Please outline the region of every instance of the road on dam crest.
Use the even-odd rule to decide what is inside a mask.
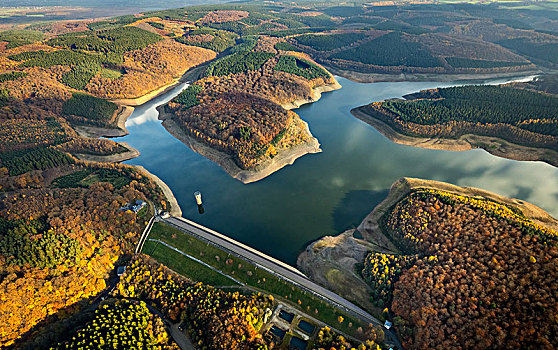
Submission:
[[[278,277],[283,279],[337,307],[366,322],[378,326],[383,326],[383,322],[377,319],[356,305],[325,288],[308,279],[301,271],[291,266],[217,232],[187,219],[180,217],[172,217],[164,219],[158,219],[202,240],[212,244],[238,257],[243,258]],[[395,335],[389,330],[385,330],[386,335],[398,348],[402,348],[400,343]]]

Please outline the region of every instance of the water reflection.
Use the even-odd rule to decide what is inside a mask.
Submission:
[[[482,150],[459,152],[429,150],[394,144],[369,125],[353,117],[349,112],[351,108],[374,101],[397,97],[424,89],[453,85],[449,83],[416,82],[361,84],[338,78],[344,89],[324,94],[319,102],[301,107],[297,112],[309,125],[312,132],[322,144],[323,153],[307,155],[261,181],[246,185],[232,178],[215,164],[191,150],[166,132],[157,119],[156,106],[167,101],[180,91],[184,84],[165,96],[137,108],[127,124],[130,135],[120,138],[140,150],[141,156],[126,163],[141,165],[158,176],[170,186],[183,210],[184,216],[225,234],[289,263],[295,263],[297,254],[310,241],[325,235],[337,234],[351,225],[356,226],[384,195],[394,181],[403,176],[415,177],[449,182],[459,185],[483,188],[506,196],[515,197],[534,203],[558,217],[558,169],[541,162],[520,162],[495,157]],[[205,214],[200,215],[199,210],[192,202],[192,193],[199,190],[203,193]]]
[[[204,214],[205,212],[205,210],[202,204],[199,204],[198,207],[198,213],[200,214]]]
[[[171,90],[165,94],[156,98],[145,104],[140,106],[136,107],[133,113],[130,117],[126,122],[126,127],[138,126],[148,122],[158,122],[158,113],[156,109],[157,106],[168,102],[184,89],[188,86],[188,83],[180,83]]]
[[[378,204],[384,200],[388,193],[387,190],[376,191],[362,190],[353,190],[355,191],[350,191],[339,201],[334,209],[332,216],[333,216],[334,227],[335,231],[339,233],[351,228],[356,228],[361,223],[363,218],[367,216]]]

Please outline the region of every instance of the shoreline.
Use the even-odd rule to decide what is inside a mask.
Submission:
[[[360,106],[351,110],[352,115],[373,127],[390,140],[398,144],[407,145],[427,149],[457,151],[466,151],[474,149],[481,149],[495,156],[508,159],[520,161],[542,161],[553,166],[558,167],[558,152],[547,148],[540,148],[520,145],[495,137],[470,134],[465,134],[456,139],[442,138],[418,137],[401,134],[386,123],[371,115],[362,111]]]
[[[127,120],[131,115],[135,109],[135,107],[142,105],[168,92],[180,84],[188,81],[195,74],[199,74],[201,69],[207,65],[208,61],[194,67],[192,67],[183,72],[178,78],[174,78],[173,81],[156,89],[149,92],[144,95],[134,98],[109,99],[107,100],[118,105],[119,107],[112,119],[116,119],[116,124],[117,128],[118,129],[88,126],[78,126],[73,128],[82,136],[93,138],[105,137],[109,138],[127,136],[129,133],[125,125]]]
[[[334,79],[334,82],[312,88],[312,95],[310,99],[296,99],[293,101],[285,103],[281,105],[284,109],[289,110],[295,109],[300,107],[305,104],[316,102],[321,99],[322,93],[334,91],[342,88],[338,81]]]
[[[134,107],[139,106],[146,103],[155,98],[168,92],[181,83],[182,76],[179,78],[175,78],[172,82],[161,87],[157,89],[151,91],[139,97],[133,98],[126,98],[109,100],[109,101],[122,106],[130,106]]]
[[[117,143],[129,150],[127,151],[110,155],[95,155],[91,154],[79,153],[73,155],[80,160],[92,162],[107,163],[118,163],[138,157],[141,153],[139,151],[131,146],[126,142],[120,142]]]
[[[116,128],[108,128],[92,126],[75,126],[73,127],[80,136],[91,138],[97,138],[101,137],[112,138],[125,136],[129,134],[129,132],[125,126],[125,122],[134,111],[134,107],[129,106],[125,105],[119,105],[119,109],[115,113],[116,115],[111,119],[115,119],[116,123]]]
[[[370,242],[354,237],[355,229],[351,229],[334,236],[325,236],[310,243],[297,257],[296,266],[301,271],[312,281],[361,306],[374,315],[381,315],[381,309],[373,305],[370,301],[370,296],[372,292],[372,288],[357,274],[356,267],[363,262],[370,251],[389,252]]]
[[[460,186],[438,181],[403,177],[392,184],[387,195],[362,221],[356,229],[349,230],[334,236],[324,236],[310,243],[297,257],[297,267],[312,280],[317,283],[331,289],[347,299],[359,302],[363,305],[369,305],[369,295],[363,292],[371,289],[361,277],[355,274],[355,269],[364,259],[369,252],[377,252],[391,254],[401,254],[399,250],[384,233],[380,227],[379,220],[387,212],[400,200],[413,190],[421,188],[428,188],[470,197],[485,198],[512,207],[520,209],[525,217],[537,224],[558,231],[558,220],[536,205],[522,200],[502,196],[489,191],[477,188]],[[355,231],[361,234],[363,238],[359,239],[354,237]],[[372,306],[371,311],[382,311],[378,308]]]
[[[429,180],[407,177],[403,177],[392,184],[389,192],[386,198],[372,210],[372,212],[365,217],[357,229],[363,236],[368,241],[375,239],[380,235],[387,239],[384,235],[379,226],[378,220],[396,203],[403,198],[410,192],[415,189],[424,188],[439,190],[469,197],[484,198],[515,208],[520,209],[525,217],[537,224],[554,230],[558,230],[558,220],[554,218],[543,209],[531,203],[518,199],[502,196],[492,192],[479,188],[464,186],[459,186],[444,182],[433,180]]]
[[[118,105],[119,107],[112,119],[116,119],[116,123],[117,129],[88,126],[79,126],[74,128],[81,136],[93,138],[105,137],[109,138],[127,136],[129,133],[125,125],[127,120],[131,115],[136,107],[144,104],[158,97],[167,93],[180,84],[188,81],[193,78],[195,74],[199,75],[201,71],[207,64],[214,60],[210,60],[188,69],[183,72],[178,78],[174,78],[172,82],[136,98],[127,98],[107,100]]]
[[[340,76],[352,81],[359,83],[397,82],[418,82],[425,81],[448,82],[453,82],[467,80],[480,80],[506,78],[529,75],[538,75],[548,73],[538,69],[508,72],[490,73],[402,73],[364,73],[346,70],[324,65],[325,68],[333,74]]]
[[[171,216],[175,216],[182,217],[182,211],[172,191],[168,185],[157,176],[150,172],[141,165],[132,166],[145,176],[149,177],[152,180],[156,183],[163,192],[163,193],[170,204],[170,208],[166,208]]]
[[[187,69],[180,77],[175,79],[170,83],[137,98],[131,99],[119,99],[110,101],[119,105],[119,110],[116,111],[116,123],[117,129],[85,126],[73,127],[80,136],[91,138],[96,138],[105,137],[109,138],[127,136],[129,132],[125,125],[127,120],[132,114],[137,106],[144,104],[168,92],[185,81],[190,74],[204,64]],[[84,154],[75,154],[78,159],[87,162],[118,163],[138,157],[141,153],[126,142],[122,141],[118,141],[116,142],[127,148],[127,152],[117,154],[108,156],[100,156]],[[153,180],[162,191],[166,199],[170,205],[168,211],[171,216],[182,217],[182,211],[175,196],[169,186],[158,177],[140,165],[131,165],[145,176]]]
[[[297,145],[288,149],[279,151],[275,157],[267,160],[250,170],[242,169],[237,165],[229,154],[215,149],[193,138],[183,131],[173,120],[173,115],[164,111],[164,105],[156,107],[159,114],[159,120],[162,120],[163,127],[174,137],[179,140],[195,152],[200,154],[218,165],[232,177],[246,184],[261,180],[288,165],[292,165],[299,158],[307,154],[313,154],[322,152],[319,141],[314,137],[310,131],[308,123],[301,119],[310,140],[302,144]],[[284,109],[289,110],[297,108],[304,104],[316,102],[321,98],[322,93],[336,90],[341,88],[341,86],[334,77],[334,82],[328,84],[317,86],[312,89],[312,95],[310,99],[296,99],[288,103],[281,105]],[[191,76],[200,72],[194,70],[188,74]]]
[[[195,152],[200,154],[218,165],[232,177],[246,184],[258,181],[268,176],[286,166],[291,165],[299,158],[307,154],[317,153],[321,152],[320,145],[317,139],[311,135],[307,122],[303,121],[305,129],[310,138],[310,141],[279,152],[274,158],[267,160],[252,170],[241,169],[234,161],[231,155],[215,149],[210,146],[203,143],[186,134],[172,119],[172,115],[164,111],[164,104],[156,108],[159,112],[159,119],[163,121],[162,125],[172,136],[179,140]]]
[[[174,88],[180,84],[186,82],[190,80],[196,80],[204,67],[215,59],[213,59],[189,68],[184,71],[177,77],[171,82],[136,98],[126,98],[114,99],[108,100],[121,106],[135,107],[146,103],[153,99],[162,95],[166,93]]]

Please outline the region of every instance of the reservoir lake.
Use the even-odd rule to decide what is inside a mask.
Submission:
[[[478,187],[505,196],[525,200],[541,207],[558,218],[558,169],[543,162],[521,162],[496,157],[480,149],[461,152],[422,149],[393,143],[373,128],[350,114],[352,108],[375,101],[398,97],[425,89],[460,85],[464,83],[417,82],[359,83],[337,77],[342,89],[324,94],[318,102],[305,105],[294,111],[309,124],[311,132],[320,141],[323,152],[304,156],[268,177],[255,183],[245,184],[231,177],[217,165],[193,151],[166,131],[159,120],[156,106],[167,102],[188,85],[183,83],[166,93],[137,108],[125,124],[131,134],[114,140],[127,142],[142,154],[126,164],[141,165],[168,184],[178,201],[185,217],[229,236],[290,264],[295,265],[297,255],[311,242],[325,235],[335,235],[357,226],[370,211],[385,198],[392,183],[402,177],[413,177],[448,182],[456,185]],[[205,213],[200,215],[193,195],[195,191],[201,191]],[[509,78],[484,82],[492,84],[507,82]]]

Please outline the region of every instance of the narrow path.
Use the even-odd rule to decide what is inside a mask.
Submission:
[[[149,221],[144,230],[137,245],[135,250],[135,254],[137,254],[142,251],[144,243],[145,243],[147,237],[150,232],[152,226],[155,219],[154,215]],[[151,202],[149,206],[152,206]]]
[[[167,328],[171,336],[178,346],[183,350],[196,350],[192,342],[188,336],[183,332],[185,331],[180,331],[178,328],[178,324],[173,324],[171,323]]]
[[[167,330],[170,335],[181,350],[196,350],[193,344],[188,335],[184,333],[184,331],[179,330],[178,327],[179,323],[174,324],[168,319],[157,309],[148,303],[146,303],[147,308],[154,314],[158,315],[161,319],[165,320]]]

